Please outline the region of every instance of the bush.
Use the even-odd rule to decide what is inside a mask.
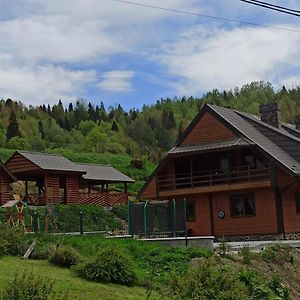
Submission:
[[[25,236],[23,227],[19,226],[20,227],[14,227],[7,223],[0,223],[0,242],[3,246],[0,252],[2,252],[2,255],[8,254],[11,255],[23,255],[27,249],[28,248],[28,244],[25,239]]]
[[[129,258],[123,253],[118,250],[114,249],[105,249],[99,253],[96,257],[92,258],[91,260],[80,265],[75,269],[78,275],[83,278],[89,280],[99,282],[107,282],[126,285],[131,286],[134,284],[136,277],[135,273],[133,269],[132,263]]]
[[[264,275],[260,273],[256,270],[248,270],[246,271],[241,271],[239,274],[240,281],[244,283],[247,288],[249,293],[253,299],[260,300],[272,300],[276,299],[287,300],[289,299],[289,293],[287,289],[283,285],[279,276],[275,274],[270,282]]]
[[[292,249],[289,245],[275,244],[270,246],[269,246],[264,250],[261,253],[262,259],[266,262],[278,264],[289,263],[294,263],[294,257],[292,253]]]
[[[49,257],[52,257],[57,249],[57,245],[53,243],[48,244],[46,243],[41,243],[41,241],[39,241],[36,245],[30,257],[34,259],[47,260],[51,258]]]
[[[128,221],[128,205],[117,205],[112,207],[111,212],[119,218],[123,220]]]
[[[239,253],[242,258],[242,263],[245,264],[249,265],[251,262],[251,261],[255,256],[253,252],[252,253],[248,245],[244,245],[240,251]]]
[[[66,268],[70,268],[72,266],[76,265],[82,261],[81,257],[79,254],[73,247],[69,246],[59,246],[49,260],[52,264],[62,267]]]
[[[202,262],[197,268],[192,270],[191,269],[186,276],[174,275],[166,286],[166,289],[161,292],[172,299],[207,300],[251,300],[248,291],[244,283],[239,280],[236,270],[226,265],[219,266],[213,259],[209,259]]]
[[[13,278],[8,281],[4,289],[1,294],[0,299],[3,300],[47,300],[53,299],[53,291],[54,281],[46,277],[34,276],[33,273],[24,272],[24,273],[19,275],[15,274]]]

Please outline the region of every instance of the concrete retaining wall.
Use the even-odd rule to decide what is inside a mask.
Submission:
[[[212,250],[214,249],[214,244],[213,244],[215,236],[202,236],[200,237],[189,237],[185,238],[185,237],[164,238],[143,239],[143,241],[150,242],[158,243],[164,245],[172,246],[177,247],[197,247]]]

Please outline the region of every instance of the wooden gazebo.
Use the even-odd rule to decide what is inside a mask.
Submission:
[[[12,157],[5,164],[6,168],[15,176],[18,181],[24,181],[25,185],[24,200],[31,204],[39,205],[64,203],[65,204],[95,204],[107,206],[122,203],[127,203],[128,198],[127,191],[127,183],[134,182],[133,180],[115,169],[109,166],[82,164],[75,163],[60,155],[21,151],[16,151]],[[116,192],[113,193],[108,191],[108,183],[121,182],[125,183],[124,193]]]

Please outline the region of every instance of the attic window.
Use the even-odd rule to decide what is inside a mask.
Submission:
[[[231,212],[231,216],[234,218],[255,216],[255,204],[254,195],[253,193],[249,193],[247,194],[240,194],[232,195],[230,198]]]

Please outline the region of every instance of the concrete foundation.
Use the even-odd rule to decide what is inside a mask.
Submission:
[[[204,236],[199,237],[186,237],[188,238],[183,237],[163,238],[159,238],[143,239],[143,241],[150,242],[158,243],[164,245],[178,247],[197,247],[212,250],[214,249],[214,236]]]

